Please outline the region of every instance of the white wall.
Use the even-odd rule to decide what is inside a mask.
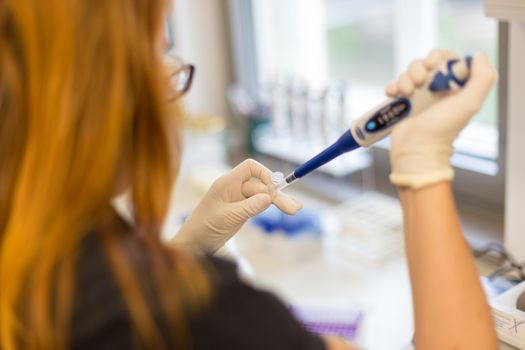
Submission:
[[[174,21],[176,50],[186,62],[196,64],[197,71],[193,87],[187,98],[189,113],[199,113],[224,116],[228,116],[228,107],[226,97],[227,88],[233,81],[230,55],[229,34],[227,19],[227,0],[174,0]]]

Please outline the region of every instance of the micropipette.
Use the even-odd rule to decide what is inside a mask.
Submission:
[[[431,73],[422,87],[417,89],[410,98],[402,97],[388,99],[374,108],[363,116],[353,122],[351,128],[347,131],[333,144],[289,174],[276,185],[278,190],[283,189],[309,173],[343,154],[362,147],[368,147],[387,137],[397,123],[410,116],[421,112],[445,97],[453,93],[465,85],[469,78],[472,59],[471,55],[462,60],[456,59],[446,61]]]

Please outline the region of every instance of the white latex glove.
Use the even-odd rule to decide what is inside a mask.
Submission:
[[[455,175],[450,163],[450,158],[453,152],[453,143],[460,132],[480,109],[486,97],[497,78],[497,74],[490,64],[488,58],[485,54],[479,53],[473,56],[470,79],[465,87],[440,101],[417,115],[412,116],[395,127],[391,135],[391,163],[392,171],[390,179],[393,184],[416,189],[443,181],[451,181]],[[391,97],[403,96],[410,98],[414,91],[423,85],[432,71],[445,60],[458,57],[452,53],[444,50],[433,50],[425,60],[416,60],[412,62],[407,72],[403,73],[398,80],[388,85],[386,89],[387,95]]]
[[[253,160],[246,160],[227,174],[217,179],[174,238],[173,243],[186,248],[198,251],[215,252],[223,246],[241,227],[248,219],[260,213],[269,207],[272,203],[287,214],[296,214],[302,207],[301,203],[277,191],[271,180],[272,172],[261,164]]]

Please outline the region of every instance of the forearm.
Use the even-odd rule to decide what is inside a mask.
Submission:
[[[454,203],[451,187],[447,181],[418,190],[400,189],[400,195],[404,211],[407,256],[409,265],[415,311],[416,349],[473,349],[480,350],[497,348],[490,310],[480,284],[479,277],[469,248],[462,234]]]

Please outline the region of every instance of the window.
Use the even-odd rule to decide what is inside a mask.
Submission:
[[[384,85],[402,71],[412,59],[426,55],[434,47],[444,47],[464,55],[480,50],[487,52],[500,72],[500,81],[488,99],[483,109],[458,139],[452,163],[456,166],[455,190],[462,203],[492,208],[501,214],[504,200],[505,158],[504,154],[506,113],[505,91],[507,75],[508,25],[484,17],[482,0],[229,0],[237,81],[252,94],[268,98],[269,86],[277,82],[281,89],[295,79],[314,87],[346,85],[345,123],[359,116],[384,99]],[[388,190],[389,157],[385,149],[389,143],[381,143],[371,151],[375,175],[371,177],[380,189]],[[307,144],[294,140],[295,132],[282,137],[286,142],[274,142],[272,151],[281,152],[291,143],[296,154],[281,158],[297,164],[297,159],[311,156],[314,152]],[[318,112],[318,108],[306,118],[314,117],[315,121],[309,130],[325,132],[325,126],[320,126],[315,116]],[[279,105],[284,111],[281,116],[288,114],[287,107],[295,105],[287,96]],[[354,152],[340,163],[368,157]],[[340,133],[341,120],[337,119],[328,126],[338,126],[335,133]],[[292,127],[295,116],[286,122]],[[356,165],[356,169],[368,163],[364,161]],[[329,141],[336,137],[332,131]],[[343,167],[342,173],[348,170]]]
[[[392,34],[394,29],[394,7],[392,1],[378,1],[360,0],[356,1],[340,0],[327,0],[326,5],[326,25],[327,47],[329,59],[329,71],[330,77],[354,81],[360,85],[370,84],[377,87],[382,85],[394,76],[394,43]]]
[[[347,119],[356,118],[385,98],[383,92],[385,84],[401,72],[414,57],[421,57],[434,47],[443,47],[464,55],[481,50],[488,53],[494,64],[498,63],[498,36],[497,21],[484,17],[482,0],[253,0],[253,17],[261,85],[269,84],[276,80],[299,79],[315,86],[343,80],[347,83]],[[493,91],[482,110],[457,141],[456,147],[461,154],[477,158],[472,163],[478,171],[493,175],[497,174],[498,134],[497,91]],[[478,160],[494,161],[482,163],[479,167]],[[470,164],[462,159],[462,166]]]

